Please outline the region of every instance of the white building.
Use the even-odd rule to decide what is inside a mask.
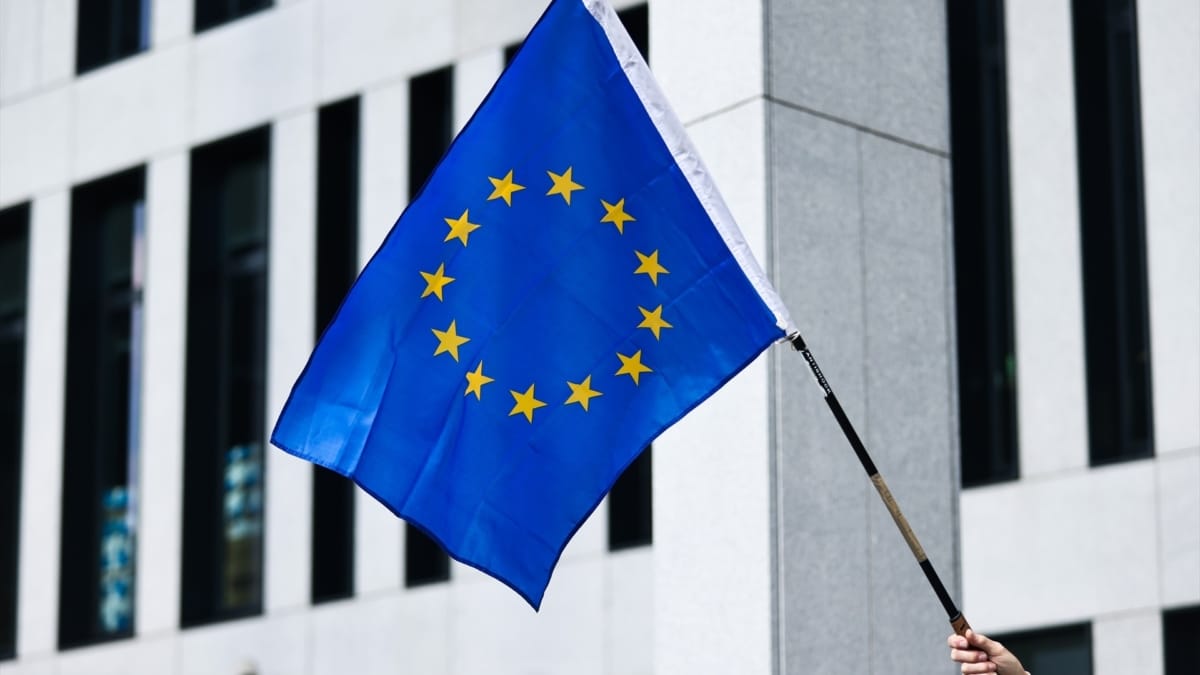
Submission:
[[[544,8],[545,0],[394,2],[375,0],[0,0],[0,674],[955,672],[945,655],[946,619],[794,353],[777,346],[655,443],[653,453],[573,538],[537,614],[502,584],[444,558],[369,497],[262,443],[331,308]],[[616,3],[706,160],[758,257],[768,268],[947,585],[976,628],[1010,638],[1034,672],[1167,675],[1200,630],[1200,9],[1194,0],[1039,1],[899,2],[655,0]]]

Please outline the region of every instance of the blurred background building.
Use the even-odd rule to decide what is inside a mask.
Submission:
[[[945,617],[795,353],[777,346],[644,452],[568,547],[538,614],[501,584],[457,563],[347,482],[267,446],[264,438],[315,340],[353,279],[536,22],[545,0],[0,0],[0,675],[334,673],[948,673]],[[1169,675],[1195,672],[1190,650],[1200,632],[1200,6],[1193,0],[882,0],[865,4],[823,0],[620,0],[620,16],[660,80],[938,569],[974,625],[1012,644],[1032,672]]]

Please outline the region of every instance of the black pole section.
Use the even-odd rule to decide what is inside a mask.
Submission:
[[[931,587],[947,613],[950,622],[956,634],[963,635],[970,626],[956,606],[924,552],[922,547],[887,486],[829,384],[800,334],[797,332],[787,337],[794,347],[804,357],[822,390],[827,404],[871,481],[876,489],[917,561]]]

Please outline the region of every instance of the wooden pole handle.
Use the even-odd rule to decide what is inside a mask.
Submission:
[[[956,634],[962,636],[971,627],[963,614],[959,613],[956,617],[952,618],[950,622]]]

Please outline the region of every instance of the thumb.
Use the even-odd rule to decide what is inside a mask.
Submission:
[[[989,657],[993,657],[998,656],[1004,653],[1005,649],[1002,644],[983,635],[968,630],[966,637],[971,644],[987,653]]]

